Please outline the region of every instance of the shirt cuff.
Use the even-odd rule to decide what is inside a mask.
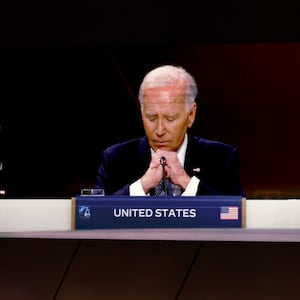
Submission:
[[[132,196],[146,196],[146,195],[142,186],[141,181],[140,179],[138,180],[129,186],[129,195]]]
[[[198,178],[195,176],[193,176],[190,181],[185,190],[182,194],[182,196],[196,196],[198,188],[198,186],[200,182],[199,178]]]
[[[197,191],[200,180],[195,176],[193,176],[190,181],[185,190],[182,194],[182,196],[196,196]],[[129,195],[132,196],[146,196],[146,195],[143,189],[140,179],[138,180],[129,186]]]

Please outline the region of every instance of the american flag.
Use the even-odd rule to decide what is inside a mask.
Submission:
[[[236,206],[224,206],[220,207],[220,220],[238,220],[238,207]]]

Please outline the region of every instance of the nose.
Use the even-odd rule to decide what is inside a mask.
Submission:
[[[158,118],[156,129],[155,131],[157,136],[163,136],[165,134],[166,130],[164,122],[161,118],[159,120]]]

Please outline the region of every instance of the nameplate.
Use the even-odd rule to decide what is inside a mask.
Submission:
[[[239,196],[208,196],[186,197],[152,197],[120,196],[76,196],[75,203],[75,229],[143,228],[239,228],[244,227],[244,223],[243,219],[244,211],[243,198]]]

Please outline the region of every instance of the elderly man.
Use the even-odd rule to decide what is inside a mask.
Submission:
[[[97,183],[97,188],[104,188],[107,195],[113,194],[138,196],[157,195],[184,196],[207,195],[244,195],[240,181],[238,157],[236,148],[230,145],[190,135],[188,130],[193,124],[195,119],[197,106],[195,101],[197,94],[197,87],[194,79],[186,70],[179,66],[163,65],[149,72],[142,81],[139,92],[139,97],[142,119],[145,132],[144,137],[113,145],[103,151],[102,162],[98,170]]]

